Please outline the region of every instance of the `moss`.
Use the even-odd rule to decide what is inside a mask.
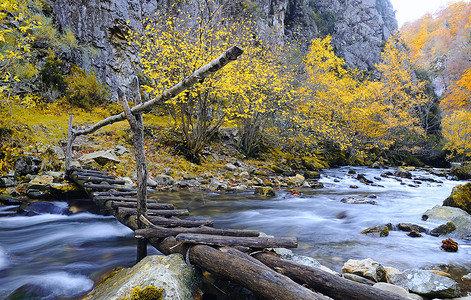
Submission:
[[[148,286],[143,289],[143,290],[138,286],[132,290],[130,300],[158,300],[163,299],[163,289],[158,289],[153,286]]]
[[[459,185],[454,188],[453,189],[452,193],[443,203],[444,206],[448,206],[460,208],[469,213],[471,213],[471,183],[468,183],[464,185]]]

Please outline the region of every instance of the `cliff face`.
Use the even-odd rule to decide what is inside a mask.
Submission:
[[[348,66],[371,70],[379,60],[382,44],[397,28],[397,23],[391,3],[387,0],[238,0],[231,2],[219,0],[227,9],[226,14],[238,13],[233,6],[226,3],[238,3],[254,11],[253,16],[257,21],[258,30],[261,36],[270,39],[275,39],[280,43],[293,38],[304,41],[306,48],[312,38],[331,34],[335,50],[338,55],[345,58]],[[129,26],[140,28],[141,20],[151,16],[158,10],[168,9],[174,1],[144,0],[47,0],[53,9],[59,25],[63,28],[71,28],[79,40],[92,46],[98,50],[92,55],[83,52],[75,57],[76,62],[87,69],[93,67],[98,73],[100,78],[115,90],[117,86],[127,87],[130,83],[133,72],[132,61],[136,58],[127,48],[123,35],[126,27],[126,21],[130,21]],[[185,4],[185,1],[179,1],[182,9],[195,9],[194,5]]]

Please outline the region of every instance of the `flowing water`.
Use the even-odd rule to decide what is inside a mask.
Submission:
[[[292,195],[287,191],[278,190],[276,197],[267,199],[254,196],[253,193],[205,194],[189,193],[170,193],[153,195],[159,199],[190,210],[193,218],[211,218],[215,220],[215,227],[224,228],[256,229],[275,236],[297,236],[299,241],[299,248],[292,250],[297,254],[310,256],[339,272],[345,260],[371,258],[387,266],[392,266],[403,270],[409,268],[436,268],[440,266],[446,270],[457,270],[463,274],[471,273],[471,241],[459,240],[460,250],[456,253],[448,253],[440,250],[441,238],[425,235],[420,238],[412,238],[400,231],[391,231],[389,237],[377,238],[359,234],[362,230],[368,227],[390,223],[395,224],[403,222],[418,224],[428,229],[432,229],[445,222],[436,220],[422,221],[421,216],[426,210],[442,203],[453,187],[463,182],[449,180],[423,171],[412,172],[415,177],[427,177],[440,182],[422,181],[420,185],[408,179],[380,178],[381,170],[362,168],[352,168],[383,187],[366,185],[355,179],[355,175],[348,175],[348,167],[324,171],[321,180],[325,187],[317,190],[303,190],[301,195]],[[31,216],[12,216],[8,214],[12,207],[0,207],[0,238],[0,298],[4,298],[19,287],[25,292],[33,287],[41,292],[44,299],[71,298],[79,296],[91,289],[99,275],[117,266],[131,266],[135,259],[135,242],[131,231],[109,216],[104,216],[86,212],[69,215],[65,214],[68,204],[64,202],[54,202],[55,211]],[[377,205],[341,203],[341,198],[375,194]],[[359,189],[352,189],[349,185],[357,185]]]

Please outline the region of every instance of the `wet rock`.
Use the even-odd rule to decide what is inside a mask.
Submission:
[[[1,178],[0,176],[0,188],[6,188],[14,186],[15,184],[14,180],[11,178],[6,176],[2,176]]]
[[[394,176],[396,176],[401,178],[405,178],[410,179],[412,178],[412,174],[410,172],[403,168],[399,168],[395,171]]]
[[[457,207],[465,211],[469,214],[471,213],[471,183],[468,183],[464,185],[459,185],[453,188],[451,195],[443,202],[443,206]]]
[[[471,179],[471,162],[467,162],[459,165],[454,164],[451,169],[450,171],[452,175],[456,176],[459,180],[466,180]]]
[[[460,294],[460,289],[457,282],[449,278],[435,274],[431,272],[424,270],[405,270],[405,272],[409,281],[408,286],[409,290],[414,293],[428,297],[449,298],[458,297]]]
[[[350,259],[343,265],[342,269],[342,273],[349,273],[361,276],[375,282],[386,282],[386,271],[382,265],[377,262],[373,261],[373,260],[369,258],[362,260],[354,260]]]
[[[402,231],[409,232],[426,232],[426,230],[425,228],[415,224],[409,223],[401,223],[397,224],[397,229]]]
[[[131,292],[137,287],[143,288],[150,286],[163,290],[164,299],[174,299],[191,300],[196,299],[201,296],[202,276],[200,272],[195,268],[187,266],[182,256],[178,254],[173,254],[168,256],[148,256],[132,268],[122,270],[111,278],[105,279],[102,284],[92,291],[87,299],[123,299],[131,297]]]
[[[352,174],[350,175],[356,174],[356,171],[353,169],[349,169],[348,174]]]
[[[436,205],[436,206],[431,209],[428,209],[422,216],[422,220],[427,221],[425,220],[432,219],[436,219],[452,221],[455,219],[459,217],[471,217],[470,215],[463,210],[458,208],[445,206]]]
[[[390,292],[407,298],[408,296],[409,298],[409,292],[405,289],[402,287],[387,283],[383,282],[378,282],[373,285],[374,288],[377,288],[381,290]]]
[[[259,195],[268,197],[272,197],[276,196],[276,194],[273,188],[269,187],[257,187],[254,192],[255,195]]]
[[[342,203],[353,204],[364,204],[377,205],[377,202],[373,200],[365,198],[363,199],[361,199],[353,197],[342,198],[341,201]]]
[[[311,188],[315,189],[319,189],[324,188],[324,186],[322,182],[311,182],[310,184]]]
[[[311,171],[307,171],[304,173],[304,177],[307,179],[320,179],[321,177],[319,172]]]
[[[341,212],[336,215],[336,218],[339,219],[343,219],[347,217],[347,215],[348,217],[347,212],[343,211],[345,212]]]
[[[387,226],[383,225],[378,225],[380,226],[376,226],[368,228],[362,231],[361,233],[367,235],[377,237],[387,237],[389,234],[389,229]]]
[[[360,188],[356,185],[350,185],[349,187],[353,189],[357,189]]]
[[[362,174],[358,174],[356,178],[358,180],[363,183],[368,185],[373,183],[374,182],[368,179]]]
[[[40,285],[31,284],[27,284],[18,288],[14,291],[8,296],[7,295],[6,300],[27,299],[53,299],[53,296],[51,295],[51,291],[48,291],[45,287],[41,287]]]
[[[158,175],[154,178],[155,182],[159,185],[172,185],[174,183],[174,179],[172,177],[165,174],[162,174]]]
[[[453,240],[454,239],[449,238],[447,239],[442,241],[441,249],[442,249],[447,252],[457,252],[458,250],[458,243]]]
[[[467,281],[471,281],[471,273],[469,273],[467,274],[463,276],[462,275],[462,280]]]
[[[121,162],[119,158],[116,155],[113,150],[100,150],[102,151],[98,151],[86,154],[78,158],[79,162],[85,163],[90,161],[94,161],[103,166],[107,164],[108,163],[119,163]]]
[[[456,230],[457,227],[456,227],[455,223],[451,222],[447,222],[446,224],[443,224],[433,229],[430,233],[430,235],[435,236],[441,236],[446,235]]]
[[[416,231],[412,231],[407,234],[409,237],[417,238],[415,237],[422,237],[422,233],[421,235],[420,233]]]
[[[341,275],[346,279],[356,282],[372,286],[376,283],[373,281],[368,279],[361,276],[349,273],[345,273]]]
[[[391,176],[395,176],[394,175],[392,172],[388,171],[385,172],[379,175],[382,176],[380,177],[387,178]]]
[[[68,207],[66,203],[62,202],[58,203],[52,202],[35,202],[29,204],[24,208],[24,212],[28,215],[47,214],[55,214],[68,215],[69,213]]]

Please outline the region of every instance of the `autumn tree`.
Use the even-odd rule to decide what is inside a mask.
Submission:
[[[446,142],[445,145],[445,149],[451,151],[452,157],[461,160],[467,160],[471,159],[471,112],[467,110],[461,109],[463,110],[457,110],[450,114],[445,117],[443,121],[443,134]]]
[[[240,146],[247,152],[251,152],[252,146],[258,139],[267,115],[287,95],[284,81],[278,79],[278,72],[282,69],[271,50],[263,41],[258,39],[251,29],[251,21],[225,19],[221,13],[221,7],[209,1],[204,5],[188,4],[198,8],[196,14],[185,13],[173,5],[173,14],[160,13],[155,18],[144,21],[142,32],[132,32],[129,39],[132,46],[136,47],[140,56],[139,68],[149,83],[143,87],[152,96],[158,95],[167,88],[179,82],[198,68],[218,55],[232,45],[237,45],[245,51],[243,56],[220,72],[196,85],[189,90],[166,103],[172,119],[172,126],[182,143],[180,149],[191,160],[198,161],[200,152],[217,132],[224,122],[230,119],[236,121],[241,131]]]

